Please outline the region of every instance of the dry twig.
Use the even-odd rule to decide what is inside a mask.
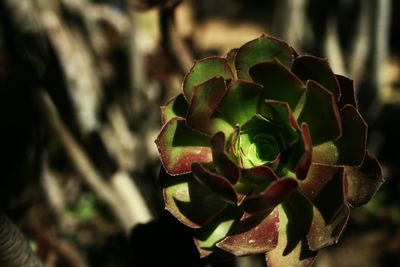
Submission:
[[[179,2],[174,5],[170,6],[165,6],[160,9],[160,16],[159,20],[161,35],[161,44],[163,48],[166,53],[170,58],[173,63],[176,63],[179,70],[183,75],[187,73],[190,69],[193,64],[193,57],[187,46],[185,45],[184,41],[176,30],[174,23],[174,18],[175,10]]]
[[[141,209],[135,208],[126,209],[127,204],[121,196],[114,191],[93,165],[90,161],[88,157],[76,141],[59,116],[56,108],[51,99],[45,91],[41,90],[38,97],[47,123],[49,127],[64,149],[71,162],[82,178],[110,208],[110,209],[115,215],[122,227],[127,233],[135,224],[142,222],[148,222],[151,218],[151,214],[147,208],[143,200],[139,197],[135,203],[129,204],[141,206]]]

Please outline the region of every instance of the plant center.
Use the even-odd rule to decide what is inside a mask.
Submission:
[[[255,166],[259,166],[270,162],[274,160],[279,152],[279,148],[278,144],[273,136],[264,133],[260,133],[253,137],[252,142],[248,148],[246,155],[247,159]]]

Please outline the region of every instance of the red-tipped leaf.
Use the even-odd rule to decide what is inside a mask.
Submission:
[[[235,190],[232,185],[228,179],[224,177],[212,172],[199,163],[192,163],[192,171],[194,176],[200,183],[204,185],[228,203],[236,205],[238,201],[237,195]]]
[[[217,246],[222,249],[231,253],[236,256],[242,256],[263,253],[273,249],[278,245],[279,225],[279,216],[278,209],[276,208],[269,214],[265,214],[265,213],[249,217],[242,218],[235,227],[233,233],[218,243]]]
[[[277,205],[281,202],[292,192],[298,187],[298,183],[294,179],[290,178],[282,178],[274,182],[260,195],[251,196],[246,198],[242,203],[242,207],[247,213],[254,214],[260,212],[271,210]]]
[[[173,175],[188,173],[191,171],[191,164],[195,162],[212,162],[212,154],[209,146],[210,142],[209,138],[194,131],[187,127],[183,118],[175,117],[167,122],[162,128],[155,142],[157,146],[160,155],[161,161],[168,174]]]

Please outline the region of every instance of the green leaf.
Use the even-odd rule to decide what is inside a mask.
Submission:
[[[340,139],[335,142],[336,147],[338,147],[339,156],[338,159],[338,164],[349,165],[360,165],[364,158],[366,149],[367,129],[367,125],[361,115],[355,107],[350,105],[346,105],[340,112],[342,123],[342,135]]]
[[[162,120],[162,124],[164,124],[168,121],[174,117],[180,117],[184,118],[186,115],[188,107],[188,104],[185,99],[182,93],[170,99],[165,105],[161,107],[161,111],[162,117],[161,115]]]
[[[299,136],[296,130],[299,130],[299,127],[296,121],[288,104],[285,102],[273,100],[267,100],[261,103],[259,113],[264,117],[276,125],[283,127],[279,131],[280,136],[284,139],[286,146],[293,144],[294,142],[298,140]],[[287,147],[282,147],[284,149]]]
[[[163,194],[164,196],[165,208],[182,223],[193,228],[198,228],[209,222],[228,205],[211,191],[196,181],[192,174],[188,174],[174,177],[170,176],[162,171],[160,175],[160,179],[164,188]]]
[[[206,225],[195,232],[195,245],[201,249],[210,250],[216,249],[216,244],[223,239],[229,234],[233,227],[240,219],[243,213],[239,209],[229,206],[227,208]]]
[[[290,178],[282,178],[276,181],[275,181],[260,195],[255,195],[247,197],[243,202],[241,206],[247,213],[253,214],[265,211],[272,211],[275,207],[277,205],[283,201],[291,193],[298,187],[298,183],[294,179]]]
[[[337,215],[328,222],[324,219],[323,214],[317,207],[313,207],[313,220],[310,229],[310,231],[307,236],[308,242],[310,249],[315,250],[315,251],[331,245],[336,244],[339,240],[346,226],[350,214],[350,210],[348,206],[343,206],[341,209],[337,210]]]
[[[339,156],[339,152],[337,147],[333,141],[330,141],[323,143],[313,147],[313,153],[312,157],[314,162],[317,163],[331,165],[335,165],[338,161]]]
[[[290,48],[286,43],[282,41],[266,35],[262,35],[262,36],[243,45],[237,52],[235,63],[236,68],[239,79],[251,80],[249,73],[251,67],[259,63],[268,61],[279,60],[282,64],[288,68],[290,68],[293,59],[292,52]]]
[[[327,183],[336,175],[341,172],[342,167],[338,166],[329,165],[325,165],[317,163],[312,163],[309,170],[308,174],[305,180],[301,181],[299,187],[300,191],[307,197],[312,200],[316,197]]]
[[[279,229],[278,246],[274,249],[266,253],[266,260],[269,267],[280,267],[284,266],[297,267],[310,267],[314,261],[317,254],[317,252],[310,250],[307,243],[306,236],[308,230],[311,224],[312,214],[312,206],[307,199],[298,192],[295,191],[288,200],[281,205],[279,205]]]
[[[210,136],[214,135],[217,131],[222,131],[228,135],[233,131],[233,127],[227,122],[224,122],[222,118],[214,116],[217,108],[225,95],[227,91],[223,77],[214,77],[195,87],[191,101],[189,105],[186,121],[188,126]]]
[[[261,86],[254,83],[239,80],[235,80],[230,83],[228,87],[228,92],[225,96],[220,105],[218,109],[222,114],[230,122],[232,126],[236,126],[237,124],[242,125],[246,122],[257,113],[257,111],[261,96]]]
[[[253,81],[263,86],[263,98],[268,99],[280,101],[288,103],[291,109],[294,109],[300,98],[305,92],[303,82],[300,80],[283,65],[278,61],[274,60],[257,64],[250,68],[250,76],[252,77]]]
[[[312,146],[312,142],[309,130],[307,123],[302,122],[300,130],[301,138],[291,146],[288,150],[283,152],[281,156],[281,161],[285,164],[281,164],[282,172],[281,176],[293,176],[289,175],[291,172],[295,176],[300,180],[304,179],[308,171],[309,165],[311,164],[313,147]],[[286,172],[289,172],[287,175]]]
[[[230,182],[233,186],[239,179],[239,169],[234,162],[230,160],[225,151],[225,145],[226,143],[225,136],[222,132],[218,132],[212,137],[211,142],[211,146],[213,159],[213,163],[217,173],[227,178]]]
[[[210,147],[210,139],[207,137],[194,131],[187,127],[183,118],[178,117],[174,117],[167,122],[162,128],[155,142],[157,146],[160,155],[161,161],[166,171],[171,175],[183,174],[191,172],[191,164],[194,162],[212,162],[212,155]]]
[[[243,183],[253,184],[256,185],[260,185],[277,180],[279,178],[278,177],[270,167],[266,166],[258,166],[248,169],[241,169],[241,177],[240,181]]]
[[[366,149],[367,125],[358,111],[351,105],[345,105],[340,112],[342,128],[342,136],[336,141],[331,141],[314,147],[313,154],[313,161],[318,163],[327,164],[348,165],[353,166],[360,165],[363,161]]]
[[[300,185],[301,190],[311,201],[314,205],[313,214],[313,220],[309,231],[307,237],[311,250],[317,250],[335,243],[338,241],[345,227],[350,214],[350,211],[345,196],[346,186],[344,182],[343,171],[343,167],[316,164],[312,164],[308,176]]]
[[[255,133],[250,132],[241,134],[241,148],[248,148],[246,152],[243,153],[243,157],[250,161],[253,166],[260,166],[271,162],[277,159],[280,151],[280,147],[278,142],[274,136],[270,134],[266,133]]]
[[[227,237],[218,243],[217,242],[217,247],[229,252],[236,256],[242,256],[263,253],[276,247],[278,242],[279,226],[279,214],[277,209],[275,209],[270,213],[263,213],[252,216],[243,216],[243,217],[234,228],[232,233]]]
[[[382,171],[378,161],[367,153],[363,162],[360,167],[355,167],[345,166],[344,168],[345,176],[347,180],[348,187],[347,192],[347,199],[349,203],[353,206],[357,207],[362,205],[368,202],[373,196],[377,191],[384,181]]]
[[[311,80],[317,82],[328,90],[333,94],[335,98],[335,102],[339,99],[340,93],[339,85],[337,80],[328,63],[327,60],[312,56],[300,56],[294,60],[292,67],[292,71],[301,79],[306,82],[306,81]]]
[[[281,135],[282,126],[274,124],[258,114],[257,114],[242,126],[239,138],[237,138],[235,146],[237,156],[239,160],[241,167],[246,168],[250,168],[269,163],[271,164],[278,160],[281,149],[286,145],[284,140]]]
[[[219,57],[209,57],[204,59],[196,61],[195,63],[187,75],[185,76],[183,84],[183,92],[185,97],[188,101],[190,103],[192,96],[194,90],[197,85],[201,84],[210,79],[216,77],[221,77],[226,80],[233,79],[234,76],[230,67],[226,59]]]
[[[278,101],[274,100],[266,100],[260,105],[260,109],[259,113],[266,118],[271,121],[277,123],[283,124],[289,128],[289,127],[293,129],[294,130],[299,130],[299,126],[287,102]]]
[[[216,194],[222,199],[228,203],[235,205],[237,204],[238,200],[237,196],[236,191],[230,182],[227,178],[214,173],[207,169],[202,165],[198,163],[192,163],[192,171],[194,176],[198,181]]]
[[[314,145],[322,144],[327,141],[335,140],[341,136],[341,124],[339,112],[334,98],[332,94],[317,83],[310,80],[307,84],[306,96],[303,108],[297,120],[299,124],[306,122],[310,130],[311,138]]]

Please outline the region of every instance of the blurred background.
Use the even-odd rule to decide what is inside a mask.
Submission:
[[[6,266],[12,257],[22,262],[30,252],[21,245],[20,251],[6,259],[2,250],[8,239],[13,240],[23,235],[44,266],[158,266],[159,261],[165,266],[207,266],[266,267],[263,255],[212,262],[200,258],[193,244],[190,230],[181,225],[164,210],[161,190],[157,180],[160,164],[154,140],[161,125],[159,106],[179,91],[184,74],[196,59],[211,55],[224,55],[230,50],[265,33],[281,38],[296,48],[297,52],[327,58],[335,73],[346,75],[354,79],[361,111],[369,125],[369,150],[381,161],[386,181],[368,205],[353,210],[349,224],[338,245],[322,250],[315,263],[315,267],[367,267],[400,266],[400,108],[400,19],[400,2],[392,0],[246,0],[18,0],[1,0],[0,5],[0,217],[0,266]],[[7,227],[14,229],[11,237]]]

